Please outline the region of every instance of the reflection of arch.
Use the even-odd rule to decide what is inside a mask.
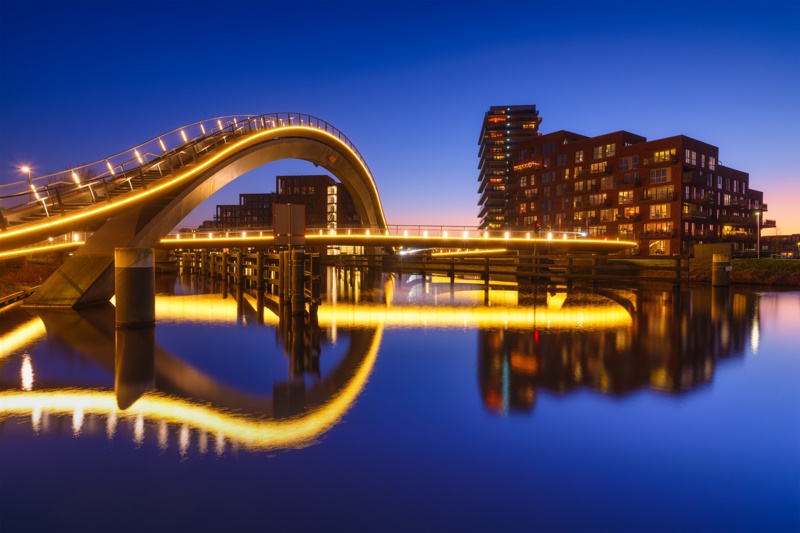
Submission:
[[[64,216],[22,226],[0,233],[0,250],[39,241],[50,235],[63,233],[98,223],[103,225],[75,253],[26,303],[32,306],[78,307],[106,301],[113,295],[113,253],[115,247],[152,247],[205,199],[244,173],[263,165],[281,159],[301,159],[323,167],[339,179],[351,195],[355,207],[364,225],[386,229],[386,222],[376,185],[368,169],[356,152],[340,139],[323,130],[306,126],[290,126],[257,131],[237,137],[233,142],[210,148],[206,156],[148,187],[127,193],[110,203],[94,205]]]

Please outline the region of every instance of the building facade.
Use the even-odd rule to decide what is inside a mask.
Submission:
[[[517,146],[522,141],[535,138],[539,135],[538,128],[541,120],[534,104],[521,106],[492,106],[485,115],[479,139],[479,180],[479,216],[481,229],[500,230],[508,228],[514,218],[514,213],[510,209],[509,182],[512,177],[512,161],[517,152]]]
[[[779,235],[761,236],[760,242],[761,248],[761,257],[769,257],[795,259],[800,258],[800,234],[795,234],[787,235]]]
[[[247,229],[262,229],[273,228],[273,206],[277,203],[301,204],[306,206],[306,227],[335,229],[342,227],[361,227],[361,221],[349,193],[343,185],[326,175],[299,175],[295,176],[276,176],[276,193],[251,193],[239,194],[239,204],[216,206],[215,224],[218,229],[228,230]]]
[[[690,253],[695,243],[732,242],[737,250],[756,249],[757,227],[774,227],[775,221],[764,220],[763,192],[751,189],[747,173],[720,165],[718,147],[682,135],[650,141],[641,136],[624,131],[589,137],[566,131],[558,131],[520,142],[515,148],[509,185],[509,229],[534,231],[538,220],[543,230],[578,233],[593,237],[635,239],[639,244],[637,253],[641,255],[682,254]]]

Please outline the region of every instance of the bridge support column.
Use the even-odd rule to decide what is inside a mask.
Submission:
[[[124,410],[136,402],[142,394],[155,385],[155,326],[150,326],[137,329],[117,329],[115,336],[115,391],[118,407]]]
[[[292,252],[291,279],[292,291],[291,295],[292,315],[296,316],[304,314],[305,310],[304,301],[305,297],[304,290],[304,280],[305,274],[304,270],[305,254],[302,250],[295,250]]]
[[[221,276],[221,278],[226,284],[228,280],[228,264],[229,252],[226,251],[222,253]]]
[[[155,283],[154,250],[150,248],[116,248],[115,253],[115,287],[116,303],[115,320],[117,328],[154,326],[155,322]]]
[[[244,260],[243,253],[241,250],[237,252],[236,261],[236,275],[237,285],[242,286],[245,280],[243,271],[244,265]]]
[[[261,251],[256,251],[256,288],[259,294],[263,292],[265,287],[264,272],[264,253]]]

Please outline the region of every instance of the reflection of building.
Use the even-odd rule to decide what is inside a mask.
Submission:
[[[521,230],[535,228],[537,220],[545,230],[584,232],[594,236],[619,236],[638,239],[640,252],[644,255],[689,253],[695,243],[732,242],[736,250],[755,249],[757,223],[764,227],[775,227],[775,222],[755,215],[767,210],[762,192],[751,189],[748,174],[719,164],[719,148],[682,135],[650,141],[643,137],[623,131],[592,137],[564,131],[527,136],[512,145],[513,151],[500,147],[482,148],[481,201],[485,226],[492,228],[494,223]],[[508,190],[508,196],[493,192],[491,180],[497,180],[496,188]],[[496,206],[499,210],[496,220],[488,217]],[[507,140],[498,135],[498,144]],[[508,180],[501,178],[506,169]]]
[[[525,332],[505,329],[480,329],[478,373],[481,395],[487,408],[495,412],[531,411],[538,388],[560,394],[578,388],[588,388],[612,395],[624,395],[645,387],[668,393],[682,393],[711,381],[716,360],[743,353],[754,322],[757,302],[752,294],[692,290],[684,293],[641,292],[637,297],[632,326],[580,331],[541,327]],[[570,306],[568,297],[564,309]]]
[[[276,176],[276,193],[239,194],[239,204],[229,205],[217,205],[215,220],[217,229],[248,229],[271,228],[273,223],[273,206],[277,203],[301,204],[306,206],[306,226],[311,227],[328,228],[335,229],[339,227],[360,227],[361,223],[350,194],[342,184],[325,175],[305,175],[301,176]]]
[[[480,199],[478,203],[480,209],[481,229],[503,229],[513,222],[513,212],[509,210],[509,180],[511,176],[511,162],[520,141],[537,137],[540,120],[534,104],[522,106],[494,106],[485,114],[479,140],[479,191]]]

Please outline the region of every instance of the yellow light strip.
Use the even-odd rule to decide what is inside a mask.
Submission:
[[[56,251],[73,248],[76,248],[84,244],[84,241],[75,241],[67,243],[41,246],[40,247],[16,249],[5,252],[0,252],[0,259],[8,259],[16,257],[20,257],[37,253],[42,253]]]
[[[460,256],[482,255],[502,253],[509,251],[503,248],[504,249],[493,249],[475,250],[452,252],[441,252],[433,253],[430,255],[437,257]]]
[[[157,194],[166,189],[195,176],[244,146],[249,144],[253,144],[264,137],[276,134],[281,137],[287,132],[312,132],[325,135],[336,142],[351,153],[361,166],[377,198],[380,218],[385,226],[385,216],[375,182],[371,174],[358,155],[339,138],[325,131],[311,127],[299,126],[289,126],[267,130],[251,134],[245,138],[224,148],[204,162],[180,174],[167,182],[151,186],[146,190],[142,190],[128,194],[117,199],[112,203],[98,204],[94,207],[84,209],[77,213],[43,223],[12,230],[0,233],[0,246],[4,240],[33,232],[37,232],[43,229],[70,225],[79,220],[118,209],[131,203]]]
[[[126,417],[142,416],[174,424],[185,424],[195,429],[220,434],[249,448],[259,450],[308,446],[342,419],[365,386],[374,366],[382,336],[382,329],[378,326],[367,354],[352,378],[340,391],[320,407],[303,415],[285,420],[266,420],[234,414],[223,410],[156,393],[146,393],[126,411],[119,410],[115,393],[111,391],[95,390],[77,390],[14,392],[0,393],[0,419],[14,415],[28,415],[37,409],[47,413],[71,415],[79,409],[85,414]]]

